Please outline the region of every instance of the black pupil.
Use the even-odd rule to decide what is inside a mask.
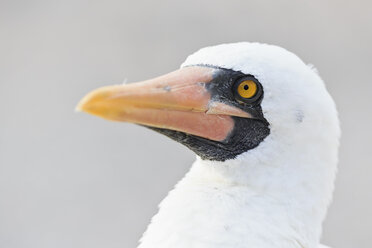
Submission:
[[[248,85],[244,85],[244,90],[248,90],[249,86],[248,88]]]

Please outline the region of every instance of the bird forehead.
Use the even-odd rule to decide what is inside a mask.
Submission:
[[[303,69],[308,67],[296,55],[280,47],[272,45],[257,43],[242,42],[236,43],[225,44],[203,48],[188,57],[181,66],[182,67],[193,65],[202,64],[209,65],[241,72],[253,75],[258,78],[261,77],[267,77],[271,74],[277,73],[289,73],[293,71],[303,71]]]

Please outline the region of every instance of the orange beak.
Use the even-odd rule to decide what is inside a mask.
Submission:
[[[180,69],[168,74],[153,79],[131,84],[102,87],[91,92],[84,97],[77,106],[77,110],[83,111],[109,120],[135,123],[147,126],[178,131],[216,141],[222,141],[226,139],[234,128],[234,121],[232,116],[247,118],[251,118],[250,114],[240,109],[212,99],[209,91],[207,90],[206,85],[212,81],[216,69],[207,67],[192,66]]]

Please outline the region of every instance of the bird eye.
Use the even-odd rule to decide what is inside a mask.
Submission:
[[[242,78],[237,81],[234,86],[234,90],[235,98],[240,102],[252,104],[253,103],[260,99],[262,94],[262,88],[259,82],[252,76],[249,76]]]
[[[251,80],[245,80],[238,84],[237,91],[240,96],[244,98],[252,98],[257,92],[257,86],[255,82]]]

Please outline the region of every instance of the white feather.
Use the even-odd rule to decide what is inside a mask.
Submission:
[[[160,204],[158,214],[154,216],[140,243],[139,248],[279,248],[325,248],[319,244],[322,223],[333,192],[340,132],[336,108],[320,77],[295,55],[277,46],[255,43],[234,43],[205,48],[188,57],[182,66],[205,64],[231,69],[254,75],[264,87],[264,98],[261,105],[265,117],[270,123],[270,134],[259,146],[240,155],[234,159],[223,162],[207,161],[197,158],[187,174]]]

